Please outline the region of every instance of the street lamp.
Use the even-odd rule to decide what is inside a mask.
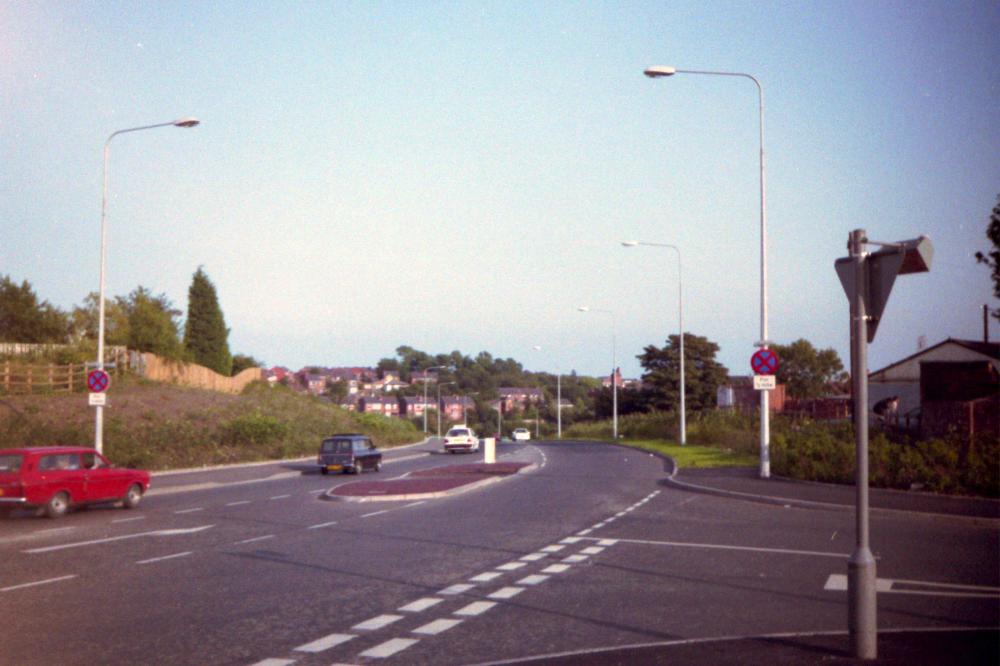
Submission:
[[[767,294],[768,290],[767,269],[766,183],[764,140],[764,106],[762,86],[754,76],[745,73],[697,70],[684,70],[669,66],[652,66],[643,71],[650,78],[668,77],[677,74],[692,74],[739,77],[750,79],[757,86],[759,106],[759,130],[760,156],[759,160],[760,184],[760,338],[754,345],[765,349],[771,344],[768,338],[767,313]],[[760,478],[770,478],[769,444],[769,391],[761,390],[760,398]]]
[[[681,254],[679,248],[674,245],[651,242],[625,241],[621,244],[626,247],[645,246],[671,248],[677,253],[678,261],[678,299],[680,339],[679,355],[680,359],[679,372],[680,398],[680,421],[679,426],[681,447],[686,445],[686,414],[685,391],[685,365],[683,315],[682,280]]]
[[[613,437],[617,442],[618,436],[617,377],[616,336],[616,322],[614,312],[606,309],[592,308],[588,306],[579,306],[578,311],[586,313],[589,312],[597,312],[607,314],[611,317],[612,325],[612,377],[613,399]]]
[[[540,391],[539,401],[536,405],[536,439],[540,438],[540,409],[541,393]],[[541,351],[543,347],[536,345],[531,348],[535,351]],[[558,409],[558,403],[557,405],[557,411]]]
[[[434,366],[427,368],[423,371],[425,374],[423,378],[424,389],[423,416],[423,429],[425,436],[427,433],[427,386],[428,380],[427,373],[431,370],[436,370],[445,369],[449,366]]]
[[[455,384],[458,382],[452,381],[449,382],[439,383],[437,385],[437,437],[441,438],[441,422],[442,418],[441,399],[441,386]]]
[[[105,142],[103,153],[103,180],[101,222],[101,246],[99,295],[97,369],[104,370],[105,309],[106,265],[106,220],[108,193],[108,172],[110,143],[115,136],[125,133],[162,127],[172,126],[186,128],[197,126],[201,122],[194,117],[185,117],[169,122],[156,124],[120,130],[112,133]],[[103,406],[97,404],[95,415],[95,448],[100,454],[103,450]]]

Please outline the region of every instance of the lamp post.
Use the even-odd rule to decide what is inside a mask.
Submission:
[[[440,383],[437,384],[437,411],[438,415],[437,422],[437,435],[439,439],[441,436],[441,422],[442,418],[441,399],[441,386],[444,385],[456,384],[458,382],[452,381],[448,382]]]
[[[108,172],[110,143],[115,136],[125,133],[170,126],[186,128],[197,126],[200,121],[192,117],[185,117],[173,121],[115,131],[108,137],[104,145],[103,156],[103,178],[101,220],[101,244],[99,294],[97,369],[104,370],[105,310],[106,266],[106,220],[108,193]],[[100,454],[103,450],[103,406],[97,404],[95,415],[95,448]]]
[[[764,104],[762,86],[753,75],[737,72],[709,71],[701,70],[684,70],[669,66],[652,66],[643,71],[650,78],[668,77],[677,74],[692,74],[749,78],[757,86],[759,106],[759,137],[760,149],[759,153],[760,225],[760,339],[754,344],[758,347],[767,348],[770,344],[768,337],[767,298],[768,289],[767,270],[766,182],[764,139]],[[760,392],[760,462],[759,473],[761,478],[770,478],[769,442],[770,437],[769,426],[769,392],[764,390]]]
[[[540,409],[541,393],[540,391],[539,401],[536,405],[536,439],[540,438]],[[543,347],[536,345],[531,348],[535,351],[541,351]],[[558,411],[558,401],[557,403],[557,413]]]
[[[588,306],[580,306],[577,311],[584,312],[598,312],[607,314],[611,317],[612,325],[612,373],[613,403],[613,439],[618,440],[618,419],[617,396],[617,368],[616,345],[616,322],[614,312],[606,309],[592,308]]]
[[[621,244],[626,247],[646,246],[670,248],[677,252],[678,262],[678,294],[679,338],[680,342],[679,355],[680,361],[679,366],[680,408],[679,434],[681,447],[686,445],[686,414],[685,391],[685,364],[683,318],[682,273],[682,265],[680,249],[675,245],[651,242],[625,241]]]
[[[424,370],[425,375],[423,380],[424,388],[423,417],[423,429],[425,436],[427,433],[427,384],[429,379],[426,375],[430,370],[436,370],[445,369],[449,366],[432,366]]]

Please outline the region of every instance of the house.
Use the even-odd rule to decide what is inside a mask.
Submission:
[[[543,393],[541,389],[537,388],[501,387],[498,390],[500,398],[503,402],[503,411],[506,413],[512,411],[515,407],[524,409],[531,403],[540,403],[543,399]]]
[[[385,393],[389,393],[408,387],[408,383],[402,381],[397,378],[384,378],[373,383],[373,389]]]
[[[436,406],[434,398],[430,398],[426,400],[421,396],[406,396],[402,398],[402,405],[403,415],[408,418],[422,417],[425,411],[430,410],[435,410]]]
[[[424,382],[434,383],[438,381],[438,375],[437,371],[423,370],[415,370],[410,373],[410,379],[412,384],[421,384]]]
[[[870,417],[875,422],[890,421],[892,425],[909,429],[919,429],[923,436],[937,436],[952,430],[967,432],[998,429],[1000,405],[1000,344],[949,338],[941,342],[869,374],[868,394]]]
[[[443,417],[453,422],[466,422],[467,410],[475,408],[475,404],[472,398],[464,396],[443,396],[441,399],[441,410]]]
[[[379,396],[377,397],[361,397],[359,400],[359,411],[367,413],[376,413],[388,416],[399,416],[400,412],[400,404],[398,399],[393,396],[389,397]]]
[[[288,383],[294,375],[288,368],[276,366],[269,369],[265,369],[264,374],[264,379],[272,386],[279,383]]]
[[[299,377],[300,383],[306,391],[314,395],[320,395],[325,392],[327,385],[327,376],[322,374],[306,373],[299,373]]]

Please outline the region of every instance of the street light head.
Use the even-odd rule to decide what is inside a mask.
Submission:
[[[542,348],[541,346],[537,345],[533,346],[532,349],[536,351],[540,351]]]
[[[674,75],[677,71],[675,67],[669,66],[653,66],[644,70],[644,74],[648,77],[655,78],[665,77]]]
[[[199,120],[193,117],[185,117],[180,119],[173,121],[172,125],[179,127],[188,128],[196,126],[200,124]]]
[[[578,311],[583,312],[588,312],[590,311],[590,307],[588,306],[580,306],[579,308],[578,306]]]
[[[621,245],[625,247],[636,247],[640,244],[639,243],[638,241],[623,241],[622,240]]]

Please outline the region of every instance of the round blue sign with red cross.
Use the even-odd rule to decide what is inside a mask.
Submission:
[[[752,355],[751,360],[751,365],[755,374],[762,375],[772,375],[776,373],[779,365],[778,357],[774,351],[765,348],[759,350]]]
[[[88,373],[87,380],[88,389],[92,392],[99,393],[106,391],[108,389],[110,382],[110,376],[104,370],[96,369]]]

